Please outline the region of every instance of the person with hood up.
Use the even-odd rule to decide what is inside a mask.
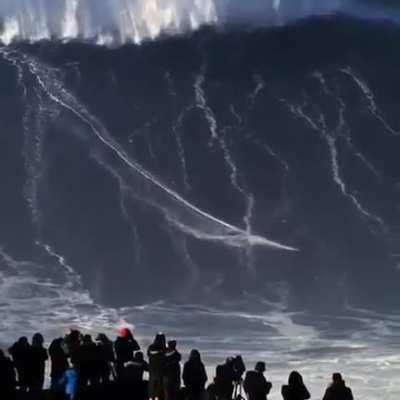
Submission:
[[[185,363],[183,371],[183,380],[186,390],[188,400],[200,400],[204,397],[205,391],[205,385],[207,381],[207,374],[203,363],[199,351],[194,349],[190,352],[189,360]]]
[[[135,352],[140,350],[140,347],[138,343],[135,339],[131,331],[128,328],[124,327],[119,330],[119,335],[114,343],[114,347],[116,359],[116,373],[119,380],[122,377],[124,372],[124,365],[130,361],[133,361]]]
[[[99,363],[98,350],[96,345],[93,341],[91,335],[87,334],[83,336],[82,344],[76,351],[74,359],[74,365],[76,365],[79,378],[79,384],[80,388],[84,388],[90,383],[91,386],[98,384],[99,380]]]
[[[257,362],[256,366],[254,371],[248,371],[245,378],[243,385],[245,391],[249,400],[266,400],[269,393],[272,387],[271,382],[267,381],[264,374],[266,367],[264,362]]]
[[[180,353],[176,349],[178,343],[174,340],[170,340],[168,344],[165,355],[164,376],[163,378],[164,382],[164,394],[165,400],[177,400],[181,384],[181,369],[180,362],[182,357]]]
[[[155,400],[164,399],[164,367],[165,363],[166,343],[166,339],[164,334],[158,333],[155,337],[154,341],[149,347],[147,352],[149,359],[149,398]]]
[[[101,333],[96,337],[98,354],[99,359],[98,362],[99,362],[98,369],[99,373],[99,377],[102,383],[109,383],[110,379],[111,372],[115,373],[113,372],[113,364],[115,360],[114,350],[112,341],[103,333]]]
[[[26,337],[20,337],[9,349],[9,353],[12,358],[17,372],[18,378],[18,384],[19,388],[22,392],[26,392],[28,390],[30,382],[30,373],[31,367],[30,363],[31,355],[31,347]]]
[[[46,362],[48,359],[48,354],[47,349],[43,346],[44,340],[43,336],[39,333],[35,333],[32,338],[31,352],[30,361],[30,391],[37,393],[38,392],[42,391],[44,383],[45,375],[45,370]]]
[[[68,358],[63,346],[64,344],[64,338],[55,338],[51,343],[48,350],[51,362],[50,379],[51,377],[51,388],[56,389],[60,380],[64,373],[68,369],[69,365],[68,362]]]
[[[353,395],[351,389],[347,387],[340,373],[334,373],[332,376],[332,382],[330,386],[326,390],[323,400],[353,400]]]
[[[300,373],[296,371],[292,371],[289,376],[288,385],[282,386],[282,396],[284,400],[308,400],[311,396],[304,383],[303,384],[303,379]]]

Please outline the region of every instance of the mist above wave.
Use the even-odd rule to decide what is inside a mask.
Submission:
[[[225,25],[239,22],[281,25],[289,21],[313,15],[328,14],[338,12],[345,12],[357,16],[395,18],[396,12],[392,5],[377,5],[373,2],[365,0],[327,0],[323,2],[315,0],[251,0],[244,2],[240,0],[0,0],[0,42],[7,45],[16,40],[26,40],[32,42],[51,39],[68,40],[76,39],[94,42],[100,45],[117,45],[127,43],[139,43],[147,39],[154,39],[163,34],[175,34],[195,30],[204,25]]]

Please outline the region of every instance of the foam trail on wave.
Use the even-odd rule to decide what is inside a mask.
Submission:
[[[336,130],[337,134],[341,136],[350,150],[361,162],[368,170],[378,178],[380,178],[381,174],[371,161],[369,161],[365,155],[357,148],[352,139],[350,129],[346,121],[345,114],[346,116],[346,104],[342,97],[340,96],[339,92],[339,88],[336,88],[336,92],[334,92],[329,88],[325,77],[323,73],[317,70],[313,75],[319,82],[323,90],[326,95],[335,99],[339,106],[338,115],[338,122]]]
[[[331,169],[333,181],[339,188],[342,195],[349,200],[350,200],[355,207],[362,216],[378,225],[384,232],[388,231],[382,218],[373,214],[363,207],[363,206],[356,196],[349,191],[345,182],[340,173],[339,158],[338,150],[336,144],[337,138],[330,133],[329,134],[324,115],[319,110],[318,120],[314,120],[314,118],[304,110],[308,106],[306,101],[301,105],[292,104],[285,101],[291,113],[296,117],[303,120],[324,139],[328,146],[331,164]]]
[[[219,241],[228,245],[236,246],[241,245],[251,245],[266,246],[279,249],[293,251],[295,248],[255,235],[251,235],[247,232],[209,214],[190,203],[156,178],[135,161],[116,143],[107,130],[71,93],[67,91],[50,69],[37,61],[18,52],[18,61],[26,65],[43,91],[48,97],[62,108],[69,111],[88,127],[94,136],[91,138],[97,140],[97,144],[112,153],[123,166],[128,167],[128,172],[137,174],[133,178],[140,178],[159,191],[158,195],[165,197],[160,200],[152,200],[149,196],[145,196],[146,201],[162,211],[171,213],[173,207],[176,217],[173,221],[176,227],[186,227],[184,231],[198,237],[202,237],[214,241]],[[187,221],[185,222],[179,221],[179,219]],[[197,224],[197,228],[192,227]]]
[[[394,136],[400,136],[400,132],[396,131],[386,120],[382,112],[379,108],[376,101],[375,96],[372,90],[369,86],[368,83],[349,66],[345,68],[342,68],[340,71],[350,77],[360,90],[364,96],[368,106],[370,113],[381,123],[385,130]]]
[[[183,126],[184,120],[188,112],[190,112],[194,107],[187,107],[183,110],[182,110],[178,116],[176,123],[173,125],[172,130],[174,133],[177,145],[178,153],[182,169],[184,187],[186,192],[189,192],[191,189],[191,185],[189,180],[189,176],[187,166],[185,149],[183,141],[181,134],[181,130]]]
[[[208,103],[206,93],[204,88],[205,80],[204,67],[203,65],[202,72],[196,77],[194,85],[196,105],[199,109],[203,111],[205,119],[208,123],[211,134],[211,139],[219,144],[223,154],[225,162],[230,171],[230,180],[232,185],[241,196],[245,203],[245,212],[243,217],[243,221],[247,235],[252,235],[252,221],[255,204],[254,194],[248,193],[239,181],[239,173],[230,151],[229,147],[223,136],[219,135],[219,129],[216,117]],[[246,253],[248,261],[248,268],[253,270],[251,250],[248,246],[246,249]]]

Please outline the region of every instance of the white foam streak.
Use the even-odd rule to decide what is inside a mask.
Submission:
[[[242,197],[245,203],[245,210],[243,218],[246,233],[251,236],[252,232],[252,221],[255,204],[255,200],[253,194],[247,191],[239,181],[239,172],[230,151],[228,144],[223,136],[219,135],[217,119],[207,100],[206,93],[204,88],[205,80],[204,72],[205,68],[203,65],[202,71],[196,78],[194,85],[196,105],[198,107],[203,111],[205,119],[207,120],[211,134],[211,139],[218,143],[222,151],[225,162],[230,171],[230,180],[232,185],[235,189]],[[252,270],[251,249],[249,248],[245,248],[248,261],[248,268]],[[233,115],[237,117],[240,124],[242,121],[241,117],[237,115],[232,104],[230,110]]]
[[[385,129],[388,132],[394,136],[400,136],[400,132],[396,131],[386,120],[382,112],[379,108],[376,101],[375,96],[372,90],[369,86],[368,83],[349,66],[341,69],[341,73],[342,72],[351,78],[363,94],[370,112],[382,125]]]
[[[329,88],[325,77],[320,71],[316,71],[313,75],[320,83],[325,94],[330,97],[334,98],[337,103],[339,107],[338,114],[338,123],[336,129],[336,134],[343,138],[347,146],[353,153],[370,172],[379,178],[381,175],[377,169],[358,148],[357,148],[352,139],[350,129],[346,121],[345,114],[346,116],[346,104],[342,97],[340,96],[338,87],[335,93]]]
[[[326,124],[324,115],[320,112],[319,113],[318,120],[314,120],[312,116],[305,111],[307,105],[306,101],[302,106],[286,103],[290,111],[298,118],[303,120],[326,141],[328,146],[331,164],[331,169],[333,181],[338,187],[342,195],[346,198],[350,200],[357,210],[362,216],[378,225],[385,233],[387,229],[382,218],[372,214],[365,208],[363,206],[356,196],[349,191],[343,178],[340,172],[338,150],[336,144],[336,137],[329,132]]]

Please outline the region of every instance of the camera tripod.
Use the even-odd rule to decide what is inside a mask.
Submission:
[[[238,380],[240,381],[235,381],[234,384],[233,400],[246,400],[244,396],[243,397],[243,392],[242,379]]]

